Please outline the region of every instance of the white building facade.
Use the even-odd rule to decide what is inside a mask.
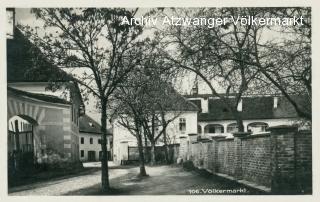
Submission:
[[[292,105],[282,96],[246,96],[248,97],[243,97],[238,105],[237,109],[243,119],[244,131],[247,132],[252,132],[253,134],[266,132],[266,128],[274,126],[299,124],[300,120]],[[186,96],[188,100],[193,102],[201,109],[198,115],[197,133],[202,136],[207,136],[224,135],[228,137],[232,137],[232,133],[238,131],[237,124],[231,113],[220,99],[207,94],[202,95],[198,94]],[[235,99],[231,97],[230,99]]]
[[[197,117],[198,109],[193,105],[193,110],[188,111],[176,112],[166,112],[166,120],[168,120],[175,116],[173,121],[169,123],[166,130],[167,136],[167,144],[180,144],[180,136],[188,136],[188,134],[197,134],[197,121],[198,123]],[[116,164],[121,165],[121,161],[128,160],[128,147],[137,147],[137,142],[136,137],[131,134],[130,131],[120,124],[116,118],[113,123],[113,160]],[[160,139],[156,142],[156,146],[160,146],[164,145],[162,138],[158,138]],[[161,127],[159,127],[156,131],[161,131]],[[145,140],[143,140],[143,145],[145,144]]]
[[[80,161],[85,162],[93,162],[100,161],[101,159],[102,154],[101,149],[101,135],[100,124],[99,124],[90,117],[86,115],[80,117],[79,140],[79,153]],[[107,137],[107,143],[108,159],[111,160],[112,158],[112,152],[111,154],[112,148],[112,135],[110,130],[108,130]]]

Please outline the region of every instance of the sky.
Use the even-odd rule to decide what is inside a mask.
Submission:
[[[43,25],[41,21],[36,19],[34,15],[30,12],[30,8],[16,8],[15,12],[16,12],[15,18],[16,24],[28,25],[32,27],[40,27],[39,31]],[[177,84],[177,88],[181,93],[185,94],[189,94],[193,85],[193,81],[195,77],[194,75],[188,77],[182,78],[182,81]],[[86,113],[98,122],[100,123],[100,116],[99,112],[96,108],[96,102],[91,100],[94,100],[96,99],[92,96],[89,96],[89,100],[90,100],[92,101],[90,102],[86,104]],[[83,69],[72,70],[73,73],[81,75],[82,72],[87,71],[82,68]],[[146,12],[146,9],[140,9],[139,13],[137,13],[137,17],[143,15],[141,14]],[[200,90],[202,93],[206,93],[205,87],[203,84],[202,88],[200,83]]]
[[[30,13],[30,8],[16,8],[16,22],[17,24],[28,25],[32,27],[39,27],[39,30],[41,30],[43,23],[39,20],[36,19],[34,15]],[[181,82],[177,82],[175,87],[180,93],[185,94],[190,94],[192,88],[194,84],[195,75],[193,74],[189,74],[191,75],[188,75],[178,79]],[[86,107],[87,113],[90,115],[99,122],[99,121],[100,120],[95,117],[99,117],[95,108],[95,102],[90,102]],[[206,84],[200,80],[198,82],[199,89],[199,93],[202,94],[206,93],[210,93],[210,90]],[[271,37],[275,37],[275,32],[265,32],[264,36],[263,36],[265,39],[269,39]],[[136,16],[139,17],[150,9],[147,8],[140,8]],[[152,30],[149,30],[144,33],[145,36],[152,34]],[[85,70],[77,70],[76,73],[80,74]],[[282,34],[280,33],[276,33],[277,34]]]

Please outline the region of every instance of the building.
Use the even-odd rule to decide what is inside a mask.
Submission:
[[[254,96],[243,96],[238,105],[237,109],[243,119],[244,130],[249,132],[258,133],[265,132],[268,127],[280,125],[290,125],[297,124],[300,120],[294,108],[287,100],[284,96],[260,95]],[[231,136],[231,133],[239,131],[238,130],[236,122],[231,113],[224,104],[222,100],[209,94],[193,94],[184,96],[190,101],[197,105],[201,110],[198,115],[198,134],[205,136],[220,135],[224,135]],[[305,102],[304,97],[294,98],[306,106],[308,106]],[[231,97],[229,99],[231,103],[235,99]]]
[[[59,162],[75,162],[79,161],[79,116],[84,115],[84,106],[78,86],[68,78],[67,74],[53,65],[42,55],[40,50],[31,43],[14,25],[13,19],[11,34],[7,39],[7,106],[8,112],[7,116],[8,130],[8,152],[9,166],[17,167],[16,159],[22,159],[22,162],[30,164],[55,164]],[[15,11],[7,10],[9,13]],[[51,85],[54,83],[60,85]],[[53,92],[53,88],[56,88]]]
[[[99,124],[90,117],[88,115],[84,115],[79,118],[80,123],[79,124],[80,128],[79,129],[79,151],[80,161],[86,162],[87,161],[99,161],[101,158],[102,153],[101,152],[101,125]],[[112,134],[111,129],[107,130],[107,143],[108,159],[112,161]]]
[[[167,143],[171,145],[178,144],[180,143],[180,137],[183,136],[187,137],[189,133],[190,134],[197,134],[197,119],[198,107],[193,103],[188,101],[180,95],[176,94],[178,98],[176,102],[180,109],[174,109],[170,106],[167,107],[165,114],[166,120],[171,119],[174,117],[173,121],[169,123],[166,129],[167,139]],[[137,147],[137,141],[136,137],[132,135],[128,129],[124,127],[120,124],[118,119],[114,119],[113,124],[113,159],[114,163],[119,165],[123,161],[128,160],[129,154],[129,148]],[[158,138],[160,139],[156,142],[156,146],[164,146],[163,138]],[[143,139],[143,145],[147,144],[150,146],[149,140]],[[157,131],[161,131],[162,127],[161,126],[154,129]]]

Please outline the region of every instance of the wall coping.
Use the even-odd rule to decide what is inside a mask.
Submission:
[[[232,133],[234,137],[240,137],[238,138],[243,137],[244,137],[252,134],[250,133],[252,132],[234,132],[236,133]]]
[[[289,125],[278,125],[280,126],[276,126],[270,127],[267,129],[267,131],[276,132],[274,131],[281,132],[279,131],[284,132],[296,132],[298,131],[298,127],[297,126]],[[281,134],[279,133],[271,133],[274,134]]]
[[[234,138],[226,138],[224,139],[218,139],[217,141],[221,142],[226,141],[234,141]]]
[[[266,137],[270,137],[270,133],[262,133],[264,134],[259,134],[247,136],[242,138],[243,139],[250,139],[259,138]]]
[[[208,139],[201,139],[197,141],[200,142],[204,142],[202,143],[207,142],[212,142],[212,140]]]
[[[301,133],[305,135],[305,134],[310,135],[312,134],[312,131],[310,130],[299,130],[299,135]]]
[[[211,136],[211,139],[215,140],[224,139],[227,137],[224,135],[218,135],[216,136]]]

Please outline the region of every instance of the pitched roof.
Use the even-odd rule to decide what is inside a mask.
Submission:
[[[98,123],[93,119],[87,115],[82,115],[84,116],[80,116],[79,121],[79,132],[90,133],[97,134],[101,134],[101,125]],[[112,132],[109,128],[107,131],[107,134],[112,134]]]
[[[242,110],[241,115],[244,120],[261,119],[266,119],[289,118],[297,118],[298,116],[294,108],[285,97],[282,96],[278,97],[278,106],[274,109],[274,97],[270,96],[256,96],[254,97],[246,97],[242,98]],[[209,113],[199,113],[198,120],[201,121],[206,121],[229,120],[234,120],[234,118],[230,111],[227,108],[224,103],[221,99],[209,99],[208,103]],[[297,102],[299,106],[303,106],[307,110],[311,110],[311,104],[307,100],[306,96],[292,96]],[[229,98],[229,102],[234,102],[234,98]],[[201,101],[197,104],[201,106]]]
[[[175,95],[171,95],[176,97],[174,98],[170,98],[173,99],[174,103],[170,102],[166,103],[169,104],[162,107],[164,107],[166,111],[199,111],[200,107],[199,109],[198,106],[192,102],[188,100],[179,94],[178,93]]]
[[[33,93],[19,90],[14,88],[8,87],[8,93],[12,93],[16,95],[26,96],[32,98],[43,101],[48,102],[54,103],[67,104],[71,104],[70,102],[64,99],[62,99],[56,96],[44,94],[37,93]]]
[[[163,88],[165,88],[165,90],[163,96],[164,100],[161,101],[162,109],[164,109],[166,111],[200,111],[198,110],[202,108],[198,108],[198,106],[180,94],[170,85],[165,83]]]
[[[55,66],[50,63],[37,47],[30,42],[17,27],[16,29],[15,27],[13,39],[7,39],[7,79],[8,83],[13,82],[33,82],[64,81],[69,81],[68,75],[62,70]]]

